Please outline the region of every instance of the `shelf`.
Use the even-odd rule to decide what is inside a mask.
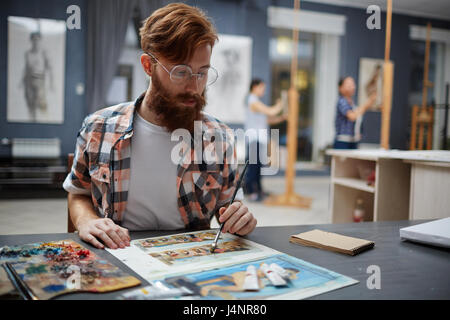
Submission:
[[[354,178],[333,177],[335,178],[332,178],[332,183],[333,183],[343,186],[364,191],[371,193],[375,193],[375,188],[376,187],[367,185],[367,183],[363,180],[355,178]]]
[[[63,173],[67,172],[67,167],[61,166],[43,166],[29,167],[21,166],[19,167],[0,167],[0,173]]]
[[[10,179],[0,179],[0,185],[13,184],[51,184],[55,183],[54,179],[52,178],[14,178]]]

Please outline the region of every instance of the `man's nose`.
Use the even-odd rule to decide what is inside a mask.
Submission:
[[[194,93],[198,93],[199,87],[197,76],[193,75],[193,77],[192,75],[188,81],[187,79],[186,87],[186,91]]]

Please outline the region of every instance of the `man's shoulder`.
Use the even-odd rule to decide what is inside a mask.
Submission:
[[[220,120],[209,114],[205,112],[202,112],[203,118],[203,122],[207,129],[211,130],[218,130],[224,133],[229,133],[232,129],[226,124]]]
[[[89,114],[84,121],[84,125],[88,127],[93,127],[102,126],[110,124],[116,124],[115,129],[119,131],[123,130],[127,128],[133,114],[135,107],[133,102],[125,102],[119,104],[108,107],[98,110],[93,113]]]

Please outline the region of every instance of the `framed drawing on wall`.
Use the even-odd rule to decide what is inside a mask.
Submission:
[[[9,16],[8,21],[8,53],[7,104],[7,122],[42,123],[62,124],[64,120],[65,40],[66,21]]]
[[[242,124],[245,120],[245,99],[249,91],[249,87],[251,79],[252,51],[252,41],[251,37],[219,34],[219,40],[214,47],[211,58],[211,65],[218,70],[218,79],[212,86],[208,87],[206,92],[207,102],[205,111],[215,117],[227,123]]]
[[[359,66],[358,97],[358,105],[361,105],[366,102],[370,95],[375,91],[377,96],[375,103],[369,111],[381,111],[381,107],[383,99],[383,71],[384,59],[360,58]]]

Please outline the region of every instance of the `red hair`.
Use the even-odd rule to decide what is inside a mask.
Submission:
[[[146,19],[140,29],[141,45],[143,51],[152,53],[158,56],[162,56],[171,62],[176,63],[183,63],[191,58],[195,49],[200,46],[206,44],[210,44],[212,48],[218,39],[216,31],[212,23],[206,15],[201,9],[181,3],[172,3],[153,12],[153,14]]]

